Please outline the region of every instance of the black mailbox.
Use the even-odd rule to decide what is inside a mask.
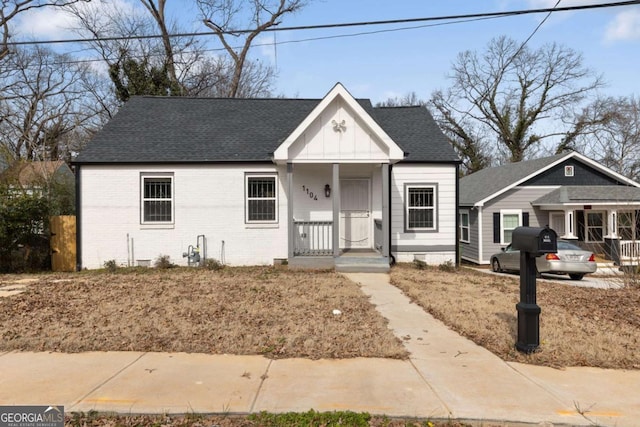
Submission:
[[[513,230],[512,237],[512,248],[519,250],[522,252],[527,252],[535,256],[539,256],[549,253],[557,253],[557,236],[556,232],[548,227],[543,228],[539,227],[518,227]]]
[[[512,237],[512,248],[520,250],[520,301],[516,306],[518,314],[518,337],[515,345],[518,350],[527,353],[535,351],[539,346],[539,317],[541,310],[536,301],[536,257],[549,253],[557,253],[557,233],[548,227],[543,228],[535,227],[518,227],[513,230]]]

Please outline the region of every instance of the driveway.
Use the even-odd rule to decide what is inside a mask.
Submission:
[[[568,275],[559,275],[543,273],[537,280],[539,282],[550,282],[561,283],[573,286],[598,288],[603,289],[613,289],[623,287],[624,283],[624,277],[622,273],[615,268],[609,266],[599,267],[597,273],[585,275],[582,280],[571,280]],[[519,278],[519,273],[497,273],[492,271],[488,268],[470,267],[476,270],[488,274],[508,276]]]

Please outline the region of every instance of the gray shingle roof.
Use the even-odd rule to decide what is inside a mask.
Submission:
[[[601,202],[640,202],[640,188],[623,186],[563,186],[547,194],[532,202],[533,206],[547,205],[552,204],[581,203],[585,204]]]
[[[489,168],[476,172],[465,177],[460,180],[460,205],[465,206],[471,206],[480,201],[494,194],[510,185],[527,177],[563,158],[568,156],[567,152],[553,156],[526,161],[506,164],[498,167]]]
[[[92,140],[76,159],[75,163],[134,163],[270,161],[273,152],[319,103],[320,99],[246,99],[167,97],[134,97],[129,100],[112,119]],[[403,150],[409,153],[407,161],[455,162],[459,159],[425,108],[373,108],[369,100],[357,100]]]
[[[445,162],[457,161],[458,157],[453,148],[426,108],[418,106],[414,107],[386,107],[374,108],[374,117],[380,125],[389,135],[408,155],[405,161],[422,161]]]

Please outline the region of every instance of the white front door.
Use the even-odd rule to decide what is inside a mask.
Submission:
[[[344,179],[340,181],[340,247],[347,249],[368,248],[372,248],[371,237],[371,219],[369,195],[370,193],[370,183],[369,179]]]

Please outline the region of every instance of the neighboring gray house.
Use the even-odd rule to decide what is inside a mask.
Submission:
[[[432,264],[457,261],[457,231],[458,157],[425,107],[374,108],[368,99],[356,99],[339,83],[321,99],[225,99],[174,97],[134,97],[124,105],[115,117],[99,132],[76,159],[78,268],[100,268],[109,259],[125,265],[146,265],[161,254],[184,266],[189,261],[182,256],[198,245],[202,255],[233,265],[257,265],[288,261],[290,266],[359,267],[352,264],[377,265],[387,271],[392,260],[411,261],[416,257]]]
[[[476,172],[460,180],[460,192],[459,213],[461,258],[479,264],[489,264],[491,256],[510,243],[512,230],[519,226],[549,226],[556,231],[560,238],[574,240],[580,245],[619,263],[632,259],[637,260],[640,253],[640,184],[625,177],[576,152],[569,152],[554,156],[508,164]]]

